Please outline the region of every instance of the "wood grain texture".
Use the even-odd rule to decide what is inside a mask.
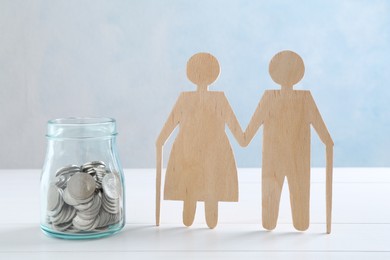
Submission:
[[[276,226],[279,210],[280,197],[285,177],[287,178],[290,194],[290,201],[294,227],[298,230],[306,230],[309,226],[310,184],[310,126],[312,125],[322,141],[326,145],[327,179],[326,197],[327,201],[327,232],[330,233],[331,229],[332,184],[333,142],[310,92],[293,90],[293,85],[299,82],[304,74],[304,63],[299,55],[291,51],[284,51],[275,55],[269,64],[269,72],[273,80],[281,86],[281,90],[266,90],[245,132],[245,146],[249,143],[261,125],[264,125],[263,138],[262,181],[262,220],[264,229],[273,230]]]
[[[209,53],[198,53],[191,57],[187,64],[187,75],[190,81],[197,85],[197,90],[192,92],[185,92],[181,93],[156,142],[157,154],[156,207],[156,224],[159,225],[160,205],[160,194],[162,158],[162,147],[175,128],[179,125],[179,132],[172,147],[166,173],[164,192],[164,200],[183,200],[183,223],[187,226],[191,226],[194,220],[197,201],[204,201],[205,205],[206,224],[213,229],[218,223],[218,201],[238,201],[238,185],[237,170],[233,152],[225,131],[226,124],[240,144],[244,144],[244,134],[223,92],[208,91],[208,86],[216,80],[220,71],[218,60]]]

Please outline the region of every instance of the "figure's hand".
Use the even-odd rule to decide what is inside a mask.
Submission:
[[[328,151],[329,149],[329,151],[333,150],[334,144],[332,140],[328,141],[325,145],[326,145],[326,150]]]
[[[249,139],[251,138],[247,138],[247,136],[246,132],[243,133],[242,142],[240,142],[240,145],[243,147],[247,147],[249,144],[251,140]]]
[[[329,142],[331,143],[327,143],[326,146],[326,156],[327,160],[333,160],[333,149],[334,145],[333,142]]]
[[[157,150],[162,149],[162,148],[164,144],[164,142],[160,139],[162,138],[158,138],[156,141],[155,146],[156,144],[156,148]]]

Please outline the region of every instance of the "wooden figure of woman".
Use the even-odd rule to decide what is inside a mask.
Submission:
[[[238,185],[237,170],[233,152],[225,131],[226,124],[240,144],[244,144],[243,132],[223,92],[209,91],[208,87],[216,80],[220,72],[219,63],[215,57],[207,53],[197,53],[190,58],[187,64],[187,76],[190,81],[197,85],[196,91],[182,92],[177,101],[156,142],[157,156],[156,203],[156,224],[159,225],[160,211],[160,194],[162,159],[162,150],[164,144],[175,128],[179,125],[179,131],[172,147],[166,172],[164,195],[164,200],[179,200],[184,201],[183,212],[183,224],[190,227],[194,220],[197,201],[204,201],[206,221],[209,228],[213,228],[217,225],[218,217],[218,201],[238,201]]]
[[[290,201],[292,210],[293,222],[295,228],[302,231],[307,229],[309,225],[310,185],[310,126],[312,125],[318,134],[321,140],[326,146],[326,170],[327,224],[327,233],[331,233],[332,180],[333,148],[333,141],[315,103],[310,91],[303,91],[293,90],[293,86],[301,80],[304,74],[304,63],[299,55],[291,51],[282,51],[273,57],[269,66],[269,72],[273,80],[281,86],[281,90],[266,90],[245,132],[247,145],[251,140],[261,125],[264,125],[263,136],[262,181],[262,217],[263,227],[270,230],[275,228],[278,216],[280,197],[285,177],[287,178],[290,194]]]

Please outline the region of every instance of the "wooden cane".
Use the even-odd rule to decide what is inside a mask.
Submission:
[[[156,163],[156,226],[159,226],[160,224],[160,214],[161,194],[161,181],[162,161],[162,147],[157,147],[156,150],[156,156],[157,154]]]
[[[333,146],[330,146],[326,148],[326,214],[327,234],[330,234],[331,232],[332,210],[332,189],[333,169]]]

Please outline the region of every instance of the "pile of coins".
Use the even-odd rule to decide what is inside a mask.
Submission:
[[[95,161],[86,163],[81,166],[71,165],[62,168],[56,171],[54,182],[49,185],[47,197],[47,222],[52,225],[54,230],[65,232],[101,231],[106,229],[111,225],[119,223],[121,216],[120,200],[122,195],[121,183],[118,174],[107,169],[105,163],[101,161]]]

